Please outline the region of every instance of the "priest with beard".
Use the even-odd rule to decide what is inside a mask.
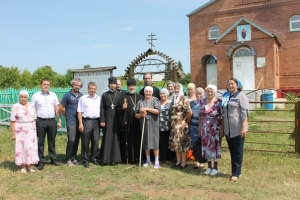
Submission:
[[[139,119],[135,118],[135,111],[137,103],[139,100],[144,99],[144,96],[140,95],[141,94],[136,93],[136,83],[135,79],[131,78],[130,77],[127,81],[127,87],[128,91],[127,92],[122,98],[123,106],[122,105],[124,119],[123,120],[123,127],[121,135],[121,150],[122,162],[125,163],[129,163],[133,164],[138,163],[139,159],[140,144],[141,138],[141,132]]]
[[[121,157],[119,141],[120,133],[121,129],[122,113],[122,94],[116,90],[117,81],[117,77],[111,77],[108,79],[109,85],[109,91],[102,94],[101,102],[100,115],[100,124],[103,128],[103,135],[100,153],[101,160],[102,164],[113,164],[121,162]]]

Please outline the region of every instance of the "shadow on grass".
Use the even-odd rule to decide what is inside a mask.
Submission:
[[[5,161],[1,163],[0,162],[0,167],[4,169],[8,169],[14,172],[18,171],[20,168],[20,166],[14,165],[16,164],[12,161]]]

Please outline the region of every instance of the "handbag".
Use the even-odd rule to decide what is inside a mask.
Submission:
[[[207,161],[207,159],[203,158],[202,155],[202,150],[201,139],[199,136],[199,139],[195,142],[193,147],[193,151],[192,153],[195,159],[200,163],[206,163]]]
[[[194,156],[193,155],[193,151],[191,148],[187,151],[186,152],[186,159],[189,160],[195,160]]]

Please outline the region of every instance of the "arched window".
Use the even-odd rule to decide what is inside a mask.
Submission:
[[[290,31],[300,31],[300,15],[295,15],[291,17],[290,22]]]
[[[216,25],[214,25],[210,27],[209,30],[209,39],[217,39],[219,36],[219,27]]]
[[[250,49],[246,48],[240,48],[236,53],[235,51],[234,57],[240,57],[253,56],[254,55],[252,51]]]

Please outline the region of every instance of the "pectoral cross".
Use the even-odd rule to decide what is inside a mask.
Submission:
[[[111,104],[112,111],[114,109],[115,105],[113,104]]]

